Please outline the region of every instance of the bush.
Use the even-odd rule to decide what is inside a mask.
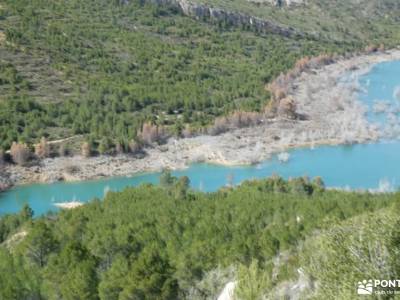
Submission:
[[[123,144],[120,142],[116,142],[115,147],[115,153],[119,155],[123,154],[125,151]]]
[[[307,241],[301,255],[301,262],[307,273],[313,277],[317,284],[315,299],[353,299],[356,292],[357,283],[365,279],[388,279],[397,278],[400,270],[400,264],[398,258],[400,254],[400,234],[399,227],[400,221],[394,210],[389,208],[373,214],[367,214],[353,219],[325,230]]]
[[[90,157],[92,154],[92,148],[89,142],[84,142],[81,147],[81,155],[86,158]]]
[[[42,137],[40,141],[40,143],[35,145],[35,154],[37,157],[42,159],[50,156],[50,148],[45,137]]]
[[[143,150],[143,145],[140,141],[132,140],[129,144],[129,149],[132,154],[138,154],[142,152]]]
[[[280,100],[278,108],[278,114],[279,116],[291,119],[296,119],[297,117],[296,108],[296,104],[293,98],[291,97],[287,97],[285,98]]]
[[[162,126],[153,125],[153,124],[149,122],[145,122],[142,127],[142,128],[138,133],[138,138],[143,141],[146,145],[151,145],[154,143],[161,143],[165,140],[167,136],[166,131]]]
[[[269,273],[269,268],[264,266],[260,267],[257,260],[253,260],[249,266],[241,265],[239,266],[237,274],[237,285],[235,289],[235,295],[237,300],[245,300],[249,299],[256,300],[262,300],[264,295],[268,290],[271,286],[271,277]]]
[[[194,130],[192,130],[192,128],[188,125],[186,125],[184,129],[182,131],[182,136],[185,138],[189,138],[194,136]]]
[[[221,134],[225,132],[229,129],[229,122],[227,118],[228,117],[221,117],[216,119],[215,120],[213,126],[208,129],[208,133],[211,135],[217,135]]]
[[[13,142],[13,143],[10,150],[10,154],[13,161],[15,163],[22,166],[26,164],[29,160],[31,157],[31,152],[27,145],[26,144]]]
[[[112,149],[112,143],[110,139],[106,137],[103,137],[100,142],[98,148],[98,152],[101,154],[109,154]]]

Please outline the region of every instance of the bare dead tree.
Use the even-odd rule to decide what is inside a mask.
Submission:
[[[142,128],[138,133],[138,138],[148,145],[151,145],[156,142],[159,143],[163,142],[166,137],[167,137],[167,133],[164,127],[155,125],[149,122],[147,122],[143,124]]]
[[[81,152],[82,156],[87,158],[91,156],[92,152],[91,146],[88,142],[84,142],[81,147]]]
[[[26,164],[29,160],[31,156],[31,152],[27,145],[23,143],[21,143],[13,142],[13,143],[10,150],[10,154],[13,161],[15,163],[22,166]]]
[[[50,156],[50,148],[45,137],[42,137],[39,143],[35,145],[35,154],[37,157],[42,159]]]
[[[5,163],[5,153],[3,149],[0,149],[0,169],[4,167]]]

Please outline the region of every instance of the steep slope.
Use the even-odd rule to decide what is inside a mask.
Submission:
[[[365,280],[391,280],[398,277],[400,270],[398,258],[400,251],[400,234],[398,225],[400,221],[397,211],[399,201],[394,206],[371,213],[362,215],[328,228],[308,239],[301,251],[301,264],[306,272],[316,283],[311,299],[355,299],[359,282]],[[372,295],[370,299],[391,299],[391,292],[399,289],[395,287],[376,286],[374,289],[377,294]]]
[[[0,219],[0,242],[8,240],[21,230],[16,224],[25,224],[26,235],[8,249],[0,244],[0,298],[5,300],[12,299],[137,299],[212,299],[222,291],[225,284],[236,277],[240,283],[238,289],[242,300],[259,299],[256,293],[275,290],[283,282],[296,279],[296,268],[300,266],[295,249],[313,232],[365,212],[373,213],[383,208],[389,208],[396,200],[396,195],[380,195],[351,193],[336,191],[325,191],[321,180],[309,181],[303,178],[294,179],[288,182],[276,177],[267,180],[248,182],[239,187],[208,194],[191,192],[187,186],[187,180],[165,176],[161,187],[147,185],[117,193],[110,192],[102,202],[96,200],[85,206],[48,217],[32,220],[28,209],[19,214]],[[325,254],[314,248],[312,254]]]
[[[299,3],[292,3],[292,5],[284,5],[289,1],[258,1],[236,0],[231,1],[221,0],[187,0],[188,2],[205,5],[210,7],[217,8],[232,12],[238,12],[270,21],[278,25],[287,26],[294,28],[301,32],[319,36],[322,38],[351,42],[368,41],[377,43],[382,42],[388,44],[392,44],[396,43],[400,36],[399,14],[400,8],[400,3],[395,0],[352,0],[348,1],[340,0],[310,0]]]
[[[13,141],[21,141],[33,145],[44,135],[52,140],[78,135],[88,139],[95,152],[128,151],[131,141],[140,139],[138,133],[146,122],[165,127],[169,133],[180,136],[186,127],[186,132],[202,129],[217,117],[236,110],[262,111],[271,96],[263,87],[280,74],[293,66],[299,57],[331,53],[342,53],[364,48],[369,44],[385,43],[389,47],[398,43],[400,32],[398,19],[399,5],[396,1],[309,1],[295,5],[278,5],[235,0],[231,1],[181,0],[118,1],[93,0],[89,1],[7,0],[0,6],[0,148],[9,149]]]

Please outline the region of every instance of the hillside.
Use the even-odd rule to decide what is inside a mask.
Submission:
[[[166,127],[169,134],[181,135],[182,129],[187,128],[189,132],[203,128],[215,118],[235,110],[262,111],[270,96],[264,89],[265,84],[293,66],[298,58],[326,53],[343,53],[364,47],[371,42],[378,42],[371,34],[376,34],[386,38],[378,41],[392,43],[396,36],[377,31],[373,28],[363,27],[370,35],[363,36],[353,25],[349,27],[359,39],[349,41],[340,40],[336,41],[308,35],[285,36],[278,32],[258,32],[249,28],[243,28],[224,22],[211,22],[186,16],[174,5],[143,4],[139,1],[69,1],[27,0],[6,1],[0,6],[0,147],[7,151],[13,141],[27,142],[30,146],[44,136],[51,140],[81,135],[88,141],[95,151],[112,152],[117,148],[127,152],[131,140],[136,140],[144,122]],[[293,14],[302,18],[303,12],[298,8],[279,10],[266,5],[266,11],[273,12],[274,17]],[[290,17],[290,22],[281,22],[285,27],[294,25],[295,18]],[[237,8],[247,14],[251,3]],[[309,29],[297,26],[299,30]]]
[[[282,297],[291,293],[310,292],[292,288],[299,279],[297,269],[304,268],[307,275],[324,284],[337,280],[336,291],[356,291],[346,288],[353,283],[336,278],[358,278],[351,268],[347,267],[347,246],[352,246],[357,235],[380,221],[376,217],[370,226],[364,217],[359,221],[350,221],[352,236],[344,234],[341,238],[347,242],[339,246],[330,234],[332,227],[339,235],[342,231],[334,226],[361,214],[367,213],[376,214],[383,209],[391,212],[398,201],[398,194],[379,195],[324,190],[322,180],[316,179],[311,182],[303,178],[294,179],[288,182],[276,177],[267,180],[248,182],[239,187],[208,194],[188,191],[186,178],[175,179],[165,173],[161,179],[161,187],[146,185],[136,188],[129,188],[122,192],[108,194],[104,201],[94,200],[89,204],[73,210],[32,220],[32,212],[26,206],[20,214],[3,217],[0,221],[0,286],[0,299],[14,299],[214,299],[227,283],[233,280],[239,280],[238,297],[243,300],[260,299],[261,295]],[[320,271],[325,260],[329,262],[329,273]],[[390,218],[383,224],[393,228],[395,219]],[[365,261],[351,260],[352,266],[361,266]],[[380,235],[370,235],[368,241],[376,241]],[[333,286],[319,294],[328,296]],[[320,230],[328,232],[314,236]],[[338,267],[337,262],[343,262],[342,267]],[[305,250],[300,247],[305,242]]]
[[[387,65],[400,57],[399,41],[400,37],[400,2],[395,0],[4,0],[0,2],[0,200],[2,205],[0,210],[0,300],[214,300],[225,291],[234,291],[234,297],[222,300],[307,299],[356,299],[358,286],[370,279],[399,279],[400,230],[400,192],[386,193],[397,188],[399,142],[385,142],[398,136],[400,125],[398,114],[399,82],[390,82],[393,87],[387,89],[388,78],[397,78],[398,62],[385,71],[377,70],[378,83],[368,80],[365,86],[383,88],[393,101],[380,101],[371,93],[371,109],[356,99],[365,85],[358,84],[358,76],[367,72],[373,64]],[[368,119],[370,110],[388,126],[380,127]],[[371,299],[397,299],[390,289],[386,295],[371,295]],[[320,178],[298,177],[305,173],[324,175],[329,186]],[[259,180],[244,180],[276,173],[282,174]],[[366,189],[354,191],[336,189],[331,186]],[[169,170],[190,176],[174,177]],[[352,79],[343,84],[344,74]]]
[[[245,14],[272,21],[277,24],[294,28],[301,32],[318,36],[321,39],[330,39],[355,43],[366,41],[391,45],[399,38],[399,15],[400,3],[395,0],[351,0],[347,1],[339,0],[318,0],[296,1],[260,1],[238,0],[229,1],[223,0],[188,0],[188,2],[203,4],[212,7]]]

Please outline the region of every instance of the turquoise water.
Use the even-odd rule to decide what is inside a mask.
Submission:
[[[394,116],[398,117],[400,109],[400,61],[394,61],[390,62],[386,62],[375,65],[369,73],[358,79],[361,87],[361,91],[358,96],[361,101],[368,106],[369,110],[367,116],[369,120],[378,124],[382,127],[388,123],[390,117]],[[385,104],[387,108],[385,112],[374,112],[373,106],[380,103],[381,104]],[[400,120],[391,120],[395,122]]]
[[[247,179],[264,178],[274,174],[278,174],[286,178],[306,175],[310,177],[321,176],[329,187],[360,189],[392,189],[400,187],[400,141],[394,139],[373,144],[346,146],[323,146],[312,149],[297,149],[290,151],[290,160],[286,163],[282,163],[275,157],[258,165],[250,166],[226,167],[207,164],[196,164],[185,170],[173,172],[175,176],[188,176],[194,189],[205,191],[214,191],[232,181],[237,184]],[[134,186],[144,183],[158,183],[160,173],[150,174],[141,174],[130,177],[109,178],[100,180],[71,183],[36,184],[18,187],[0,194],[0,215],[19,211],[24,204],[28,203],[33,209],[36,215],[59,210],[53,203],[75,201],[87,202],[95,197],[102,198],[109,190],[118,191],[128,186]],[[395,123],[398,115],[397,107],[400,102],[400,61],[378,64],[367,74],[358,79],[361,87],[360,98],[369,108],[368,118],[384,127],[388,122]],[[377,100],[387,102],[389,107],[386,112],[372,112]]]

